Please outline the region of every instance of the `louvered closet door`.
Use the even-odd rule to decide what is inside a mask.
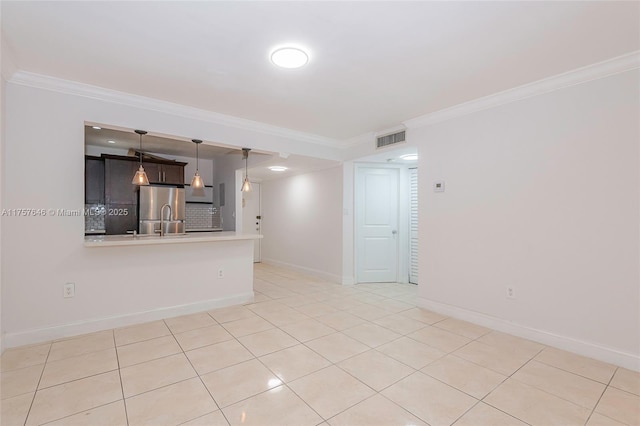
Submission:
[[[410,257],[409,264],[410,268],[409,279],[409,283],[418,284],[418,172],[417,168],[412,168],[410,171],[410,221],[409,225],[410,229],[410,237],[409,241],[410,245],[409,253]]]

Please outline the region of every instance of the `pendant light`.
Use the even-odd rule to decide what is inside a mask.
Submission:
[[[193,178],[191,182],[191,187],[194,188],[200,189],[204,187],[204,183],[199,173],[198,167],[199,169],[199,155],[198,146],[204,141],[196,139],[192,139],[192,142],[196,144],[196,170]]]
[[[251,190],[251,185],[248,178],[248,158],[250,149],[248,148],[242,148],[243,153],[243,157],[245,161],[245,177],[241,190],[241,192],[250,192]]]
[[[135,130],[135,133],[139,134],[140,138],[140,148],[139,152],[140,160],[139,168],[136,173],[132,181],[132,184],[144,186],[149,186],[149,181],[147,177],[146,173],[142,164],[143,159],[142,144],[142,136],[148,133],[147,131],[141,130]]]

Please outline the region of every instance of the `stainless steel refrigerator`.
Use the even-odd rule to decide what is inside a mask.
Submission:
[[[156,234],[160,235],[171,234],[181,234],[185,233],[185,189],[172,186],[159,186],[152,185],[148,186],[141,186],[139,193],[139,234]]]

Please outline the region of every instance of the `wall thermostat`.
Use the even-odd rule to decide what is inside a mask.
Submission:
[[[442,180],[438,180],[433,183],[433,188],[434,192],[444,192],[445,190],[445,182]]]

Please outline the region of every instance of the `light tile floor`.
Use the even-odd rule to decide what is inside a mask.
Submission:
[[[527,425],[640,425],[640,374],[415,307],[417,286],[396,284],[369,284],[345,287],[268,265],[255,266],[255,299],[253,303],[9,350],[2,355],[0,366],[1,425],[230,425],[451,425],[462,426]]]

